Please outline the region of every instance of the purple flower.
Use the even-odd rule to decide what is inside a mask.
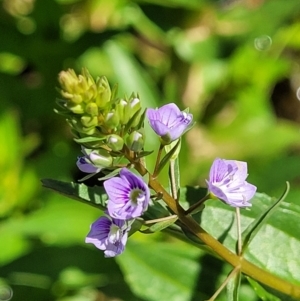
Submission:
[[[78,157],[76,164],[79,169],[83,172],[88,173],[96,173],[100,171],[101,169],[100,167],[96,167],[95,165],[90,162],[88,162],[86,157]]]
[[[191,123],[193,119],[193,115],[188,113],[184,111],[180,111],[176,104],[171,103],[166,105],[165,105],[158,109],[147,109],[147,117],[152,128],[162,139],[165,144],[168,144],[177,139],[181,136],[191,127]]]
[[[256,186],[252,185],[245,181],[248,175],[247,172],[247,163],[242,161],[230,160],[225,160],[217,158],[214,162],[210,170],[209,181],[207,181],[208,187],[209,192],[226,203],[234,207],[245,207],[252,206],[249,201],[254,195],[256,191]]]
[[[102,216],[91,225],[90,230],[85,240],[86,243],[91,243],[95,245],[99,249],[104,251],[105,257],[113,257],[120,254],[124,251],[128,236],[128,231],[130,230],[130,226],[128,226],[124,220],[111,219],[106,216]]]
[[[76,163],[78,168],[82,171],[86,173],[97,173],[102,169],[108,167],[112,164],[112,158],[108,153],[107,151],[103,150],[91,150],[82,148],[82,153],[83,151],[84,156],[78,158]]]
[[[141,216],[147,209],[150,198],[150,192],[148,187],[142,179],[131,172],[128,169],[124,168],[120,171],[120,177],[115,177],[105,181],[104,183],[104,187],[109,198],[107,206],[108,212],[111,217],[123,220],[127,220]]]

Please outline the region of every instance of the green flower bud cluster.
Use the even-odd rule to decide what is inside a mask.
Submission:
[[[74,70],[70,69],[69,70],[60,72],[59,77],[60,89],[59,89],[61,97],[57,102],[60,108],[56,111],[65,116],[71,127],[76,137],[76,141],[83,145],[87,149],[104,149],[109,151],[112,156],[120,156],[125,145],[130,151],[139,152],[143,150],[145,138],[143,125],[145,114],[143,114],[140,100],[138,95],[133,94],[128,98],[116,98],[116,88],[111,89],[106,77],[98,77],[95,81],[86,68],[80,74],[76,74]]]
[[[77,75],[74,70],[70,69],[69,70],[60,72],[59,77],[59,82],[61,87],[60,91],[62,98],[58,100],[58,103],[62,109],[58,112],[66,115],[69,122],[73,129],[77,132],[89,135],[95,134],[96,128],[99,124],[99,120],[103,119],[101,111],[106,109],[110,104],[112,93],[108,82],[105,77],[97,77],[96,82],[86,69],[83,69],[81,74]]]

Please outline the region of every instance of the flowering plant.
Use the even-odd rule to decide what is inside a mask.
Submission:
[[[144,108],[138,96],[134,93],[128,98],[118,98],[116,88],[111,89],[105,77],[94,80],[85,68],[79,76],[72,70],[60,72],[61,98],[58,102],[60,108],[56,111],[65,116],[75,136],[75,141],[81,145],[84,156],[78,159],[77,165],[80,170],[87,174],[82,181],[96,174],[102,182],[94,187],[89,187],[84,184],[64,183],[53,180],[45,180],[44,185],[100,209],[106,215],[101,215],[91,226],[85,240],[104,252],[105,257],[125,256],[128,238],[136,232],[149,233],[163,231],[179,238],[201,249],[206,249],[232,266],[232,270],[216,292],[209,300],[215,300],[225,285],[228,290],[228,300],[238,300],[241,277],[243,274],[261,297],[286,294],[293,298],[300,299],[300,279],[291,282],[283,274],[276,275],[272,268],[264,269],[259,264],[259,257],[253,257],[253,247],[259,253],[261,246],[255,247],[255,240],[271,214],[277,209],[284,199],[289,188],[289,183],[283,196],[275,201],[256,193],[256,186],[247,182],[248,171],[246,162],[216,158],[212,164],[205,188],[181,187],[178,159],[181,143],[181,138],[192,126],[193,116],[186,110],[182,111],[173,103],[157,108]],[[145,123],[149,123],[153,131],[157,134],[160,145],[157,151],[145,147]],[[164,187],[160,182],[161,171],[169,168],[169,187]],[[235,222],[224,214],[213,220],[213,216],[219,210],[232,213],[234,207]],[[147,159],[154,155],[155,161],[152,171],[147,165]],[[262,207],[261,212],[251,210],[257,204]],[[220,233],[216,229],[217,224],[221,225]]]

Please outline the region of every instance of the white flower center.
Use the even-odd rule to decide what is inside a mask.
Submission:
[[[122,231],[117,225],[113,224],[112,224],[110,228],[110,231],[108,235],[108,241],[113,244],[114,244],[119,241],[121,240],[122,236]]]
[[[143,190],[139,189],[133,189],[130,193],[130,200],[131,200],[133,204],[138,205],[144,202],[145,198],[145,194]]]

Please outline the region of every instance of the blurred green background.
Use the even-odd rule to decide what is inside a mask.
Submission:
[[[130,240],[125,253],[116,259],[104,259],[102,252],[83,242],[90,225],[100,214],[97,210],[75,202],[41,187],[40,178],[51,178],[68,181],[79,179],[75,163],[81,149],[73,141],[69,128],[64,119],[54,113],[58,72],[71,67],[77,71],[86,66],[93,76],[106,75],[112,85],[118,82],[120,95],[138,92],[145,107],[154,107],[170,102],[176,102],[182,110],[188,106],[198,124],[185,136],[181,154],[182,185],[204,185],[208,170],[215,157],[230,159],[247,160],[249,168],[249,181],[257,186],[259,191],[277,197],[283,189],[285,181],[290,181],[292,189],[287,201],[299,199],[300,193],[300,11],[300,0],[219,0],[143,0],[137,1],[111,0],[0,0],[0,272],[0,300],[8,300],[9,286],[13,292],[12,300],[28,301],[53,300],[61,301],[108,300],[198,300],[211,296],[228,269],[222,262],[176,240],[161,234],[152,236],[134,235]],[[155,254],[154,261],[176,279],[181,270],[176,266],[180,261],[183,269],[188,269],[190,279],[167,286],[153,275],[140,270],[135,274],[128,266],[138,269],[141,263]],[[245,301],[258,300],[246,284],[241,290]],[[148,138],[147,149],[154,148],[153,139]],[[135,283],[137,276],[144,286],[136,287]],[[205,267],[210,267],[209,272],[205,272]],[[146,248],[149,254],[142,254]]]

